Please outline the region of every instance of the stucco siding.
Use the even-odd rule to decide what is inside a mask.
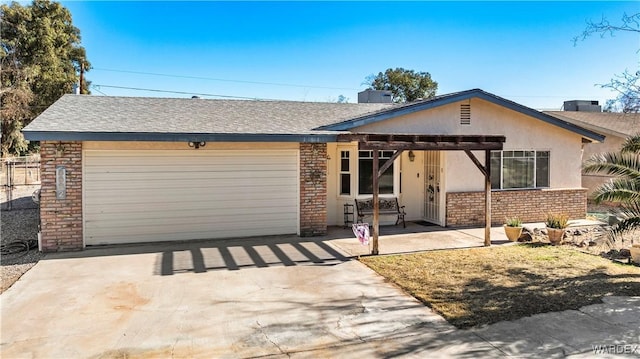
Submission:
[[[625,140],[623,137],[607,134],[605,141],[601,143],[597,143],[585,144],[583,154],[583,160],[587,160],[596,154],[608,152],[618,152]],[[582,186],[587,189],[587,193],[588,197],[591,197],[595,189],[606,182],[607,182],[614,177],[604,174],[582,174]]]
[[[424,215],[425,195],[425,184],[424,152],[420,151],[414,151],[415,158],[413,162],[409,160],[408,151],[404,151],[401,157],[402,175],[402,192],[400,195],[400,203],[405,206],[405,210],[407,214],[406,220],[415,220],[422,219]]]
[[[337,143],[327,143],[327,153],[328,157],[327,164],[327,219],[328,225],[337,225],[342,222],[338,222],[338,216],[343,214],[338,209],[338,170],[340,153],[337,149]]]
[[[357,178],[358,172],[358,148],[357,143],[329,143],[327,147],[328,158],[327,163],[327,220],[329,225],[344,225],[344,204],[353,204],[355,198],[369,197],[372,195],[358,195],[358,182]],[[395,176],[395,191],[401,205],[404,205],[407,215],[405,220],[417,220],[422,218],[424,214],[424,157],[422,151],[414,151],[415,157],[413,162],[409,160],[408,151],[406,151],[394,162]],[[341,151],[350,151],[351,155],[350,165],[351,169],[351,195],[341,195],[339,191]],[[395,224],[396,217],[387,215],[381,217],[381,224]],[[402,180],[402,192],[400,192],[400,184]],[[370,221],[371,217],[364,219]]]
[[[367,125],[358,128],[353,132],[407,133],[469,135],[504,135],[506,139],[504,150],[550,150],[550,188],[572,188],[581,187],[582,137],[575,133],[480,99],[471,99],[420,112],[399,117],[395,119]],[[452,151],[445,154],[447,183],[445,190],[453,192],[483,190],[483,184],[480,172],[464,153],[459,151]],[[464,103],[470,103],[471,111],[471,125],[460,125],[460,106]],[[484,163],[484,154],[477,151],[476,156]]]

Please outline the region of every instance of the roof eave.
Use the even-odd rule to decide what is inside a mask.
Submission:
[[[446,105],[471,98],[478,98],[504,107],[529,116],[560,127],[578,134],[587,139],[593,142],[604,142],[605,136],[599,133],[584,128],[558,118],[489,93],[479,89],[473,89],[430,101],[419,102],[413,105],[404,106],[400,108],[385,110],[350,120],[317,128],[316,130],[327,130],[348,131],[358,127],[392,118]]]
[[[33,141],[146,141],[169,142],[194,142],[198,141],[213,142],[292,142],[313,143],[336,142],[338,133],[334,134],[237,134],[215,133],[160,133],[138,132],[83,132],[61,131],[42,131],[28,130],[23,132],[25,139]]]
[[[502,106],[529,116],[557,126],[580,135],[584,138],[594,142],[603,142],[606,136],[601,134],[579,126],[569,122],[542,112],[499,97],[482,91],[477,97]]]
[[[477,90],[470,90],[432,101],[419,102],[412,105],[403,106],[399,108],[393,108],[366,115],[338,123],[318,127],[317,130],[325,130],[348,131],[354,128],[404,115],[445,105],[463,100],[469,98],[468,94]]]

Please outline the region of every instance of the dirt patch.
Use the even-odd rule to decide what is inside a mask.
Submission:
[[[615,263],[607,259],[580,252],[566,246],[552,246],[539,243],[499,247],[458,250],[445,250],[415,254],[361,258],[362,262],[435,310],[457,327],[465,328],[507,320],[512,320],[540,313],[575,309],[592,304],[601,303],[601,298],[609,295],[640,296],[640,267]]]

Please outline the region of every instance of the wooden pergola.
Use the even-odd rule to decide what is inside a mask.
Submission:
[[[342,134],[338,136],[338,142],[358,142],[359,150],[373,150],[373,204],[374,208],[373,215],[373,228],[372,255],[379,254],[378,246],[379,230],[379,180],[382,175],[404,151],[412,150],[421,151],[464,151],[471,160],[478,168],[484,176],[485,180],[485,231],[484,246],[490,246],[491,242],[490,236],[491,218],[491,168],[490,154],[492,150],[502,150],[505,140],[505,136],[477,135],[430,135],[408,134],[377,134],[356,133],[352,134]],[[379,167],[379,150],[396,151],[393,156]],[[485,162],[484,166],[471,151],[481,151],[485,151]]]

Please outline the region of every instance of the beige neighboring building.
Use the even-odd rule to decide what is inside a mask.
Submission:
[[[587,160],[595,154],[607,152],[618,152],[627,137],[640,133],[640,113],[620,113],[600,112],[600,106],[573,106],[573,104],[580,103],[594,103],[591,101],[565,101],[565,111],[544,111],[548,114],[581,127],[586,128],[605,135],[606,139],[602,142],[592,142],[583,144],[583,160]],[[582,186],[588,189],[588,195],[591,195],[595,188],[609,180],[612,176],[597,174],[582,174]]]

